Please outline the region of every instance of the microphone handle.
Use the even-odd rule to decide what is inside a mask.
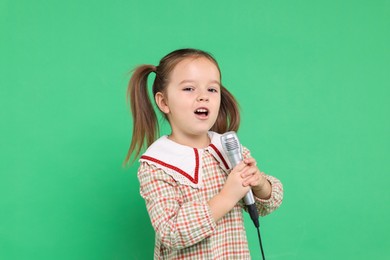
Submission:
[[[255,203],[254,195],[253,194],[252,189],[250,189],[243,199],[246,206],[249,214],[255,226],[255,227],[259,228],[259,216]],[[243,160],[241,155],[237,155],[239,156],[233,159],[232,157],[232,165],[234,168],[237,164]]]
[[[248,205],[250,205],[255,204],[254,196],[252,190],[250,189],[243,199],[245,204]]]

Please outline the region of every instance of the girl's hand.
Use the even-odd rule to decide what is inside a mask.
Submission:
[[[221,191],[208,201],[214,221],[218,221],[236,205],[238,201],[242,199],[248,192],[252,188],[253,193],[257,198],[266,199],[270,198],[271,194],[271,185],[262,174],[256,165],[256,161],[251,158],[245,160],[234,167],[228,176],[226,181]]]
[[[235,204],[241,199],[245,196],[245,194],[249,191],[250,187],[249,185],[243,185],[244,180],[245,180],[243,176],[245,172],[247,172],[249,167],[248,167],[246,163],[242,162],[241,162],[235,166],[230,173],[221,191],[221,195],[233,203],[233,205]]]
[[[252,190],[256,197],[263,199],[267,199],[270,198],[271,194],[271,186],[267,179],[264,177],[264,173],[259,170],[257,166],[257,164],[254,158],[248,158],[243,161],[246,165],[244,169],[241,173],[241,177],[244,179],[242,185],[245,187],[249,186],[253,189]]]
[[[232,170],[228,176],[222,190],[208,201],[208,204],[210,208],[214,221],[218,221],[220,219],[232,209],[237,203],[240,200],[247,194],[250,189],[249,185],[243,186],[244,179],[241,175],[248,170],[248,164],[242,162],[237,165]]]

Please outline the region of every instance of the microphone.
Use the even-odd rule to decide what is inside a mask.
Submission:
[[[242,161],[243,161],[242,150],[238,137],[234,131],[229,131],[231,132],[227,132],[221,136],[221,141],[223,149],[227,155],[230,162],[233,168]],[[255,201],[253,193],[251,189],[250,189],[243,199],[247,207],[248,212],[254,224],[258,228],[259,226],[258,213],[255,205]]]

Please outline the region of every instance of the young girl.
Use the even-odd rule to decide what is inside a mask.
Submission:
[[[260,171],[256,165],[256,161],[251,157],[248,149],[243,148],[244,161],[232,169],[227,157],[222,148],[220,138],[221,134],[228,131],[237,131],[240,121],[237,102],[227,89],[221,84],[221,73],[217,62],[209,53],[194,49],[180,49],[170,53],[161,60],[159,66],[143,65],[136,68],[129,82],[128,91],[133,119],[133,134],[131,144],[125,162],[129,161],[132,155],[139,156],[145,143],[149,147],[140,158],[140,164],[138,175],[141,196],[145,199],[146,205],[153,227],[156,233],[154,259],[250,259],[243,219],[243,204],[241,200],[251,188],[255,197],[257,210],[261,216],[267,215],[280,206],[283,196],[283,188],[279,180]],[[156,76],[153,85],[153,96],[157,106],[171,126],[171,134],[158,138],[158,125],[156,115],[148,95],[147,86],[148,75],[153,72]]]

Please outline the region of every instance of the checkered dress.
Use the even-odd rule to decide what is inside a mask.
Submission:
[[[220,192],[227,178],[226,172],[221,169],[219,163],[210,151],[210,147],[203,149],[202,156],[202,179],[203,185],[199,188],[181,184],[160,168],[145,161],[142,161],[137,175],[140,182],[140,194],[145,200],[147,209],[154,229],[156,233],[154,259],[250,259],[250,255],[243,221],[242,202],[238,203],[230,212],[217,222],[213,220],[211,212],[207,202],[213,197]],[[272,186],[272,194],[270,199],[264,200],[256,198],[256,205],[260,215],[267,215],[280,206],[283,196],[283,187],[279,180],[271,176],[265,175]],[[244,147],[244,158],[250,157],[249,151]]]

